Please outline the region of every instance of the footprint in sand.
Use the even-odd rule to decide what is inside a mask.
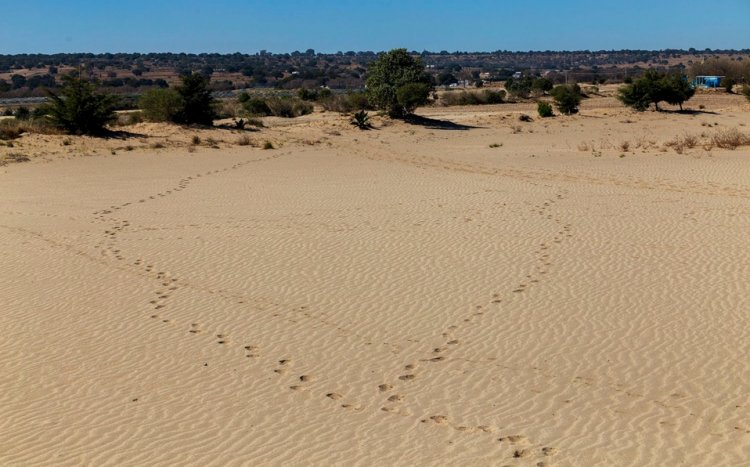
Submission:
[[[391,396],[386,400],[389,402],[400,402],[404,400],[404,396],[396,394]]]
[[[413,374],[407,374],[399,376],[399,380],[406,381],[410,381],[415,379],[417,377]]]
[[[394,387],[390,384],[382,384],[378,386],[379,391],[384,392],[391,390]]]
[[[343,396],[338,393],[333,392],[331,393],[327,393],[326,396],[327,397],[333,400],[340,400],[342,397]]]

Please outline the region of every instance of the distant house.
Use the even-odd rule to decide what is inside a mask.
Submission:
[[[721,86],[721,82],[724,76],[699,75],[700,76],[696,76],[692,83],[694,87],[707,88],[717,88]]]

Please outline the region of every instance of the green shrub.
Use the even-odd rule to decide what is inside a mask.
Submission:
[[[318,94],[317,90],[313,90],[302,88],[298,90],[298,97],[303,100],[308,101],[314,101],[318,100]]]
[[[404,115],[408,115],[414,112],[416,108],[427,103],[431,88],[430,84],[424,83],[418,83],[407,83],[397,88],[396,96],[398,104],[401,108],[401,113]]]
[[[354,114],[351,124],[357,126],[359,129],[364,130],[371,128],[371,125],[368,113],[364,110],[360,110]]]
[[[13,116],[18,120],[27,120],[31,118],[31,114],[30,110],[26,107],[24,106],[20,106],[22,107],[19,107],[13,112]]]
[[[50,102],[46,107],[47,113],[54,124],[68,133],[83,134],[96,134],[102,132],[106,124],[112,121],[116,118],[114,111],[117,100],[113,95],[97,93],[94,84],[76,76],[65,76],[59,94],[47,91]]]
[[[725,91],[728,93],[733,93],[733,89],[735,84],[736,84],[736,80],[731,77],[725,77],[721,82],[722,87],[724,87]]]
[[[560,112],[566,115],[570,115],[578,112],[578,107],[582,99],[579,86],[575,84],[571,85],[559,85],[554,87],[550,93],[554,99],[555,104]]]
[[[146,91],[140,98],[138,104],[146,120],[157,122],[173,121],[177,119],[180,114],[183,110],[184,103],[182,97],[177,91],[167,88],[153,88]]]
[[[256,97],[249,97],[243,101],[241,101],[244,109],[249,115],[254,116],[266,116],[271,115],[271,110],[264,99]]]
[[[547,102],[541,101],[539,101],[537,107],[538,113],[540,117],[544,118],[551,117],[554,115],[552,105]]]
[[[528,98],[531,91],[534,81],[531,77],[525,76],[520,78],[508,78],[504,84],[505,88],[510,95],[514,97],[523,98]]]

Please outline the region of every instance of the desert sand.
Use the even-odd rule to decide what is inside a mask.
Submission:
[[[422,125],[375,118],[375,129],[361,132],[336,113],[318,113],[293,120],[265,119],[266,128],[246,133],[253,144],[239,146],[239,132],[140,124],[124,129],[132,135],[119,141],[27,134],[2,153],[25,152],[32,160],[0,166],[0,354],[0,465],[748,465],[750,448],[750,146],[722,150],[706,142],[719,130],[750,132],[750,107],[741,97],[702,93],[689,102],[694,114],[629,112],[609,96],[585,100],[579,115],[539,120],[532,104],[420,109]],[[688,134],[700,142],[674,148]],[[535,117],[529,124],[517,121],[522,111]],[[262,150],[263,141],[272,141],[276,149]],[[204,143],[190,146],[194,134]]]

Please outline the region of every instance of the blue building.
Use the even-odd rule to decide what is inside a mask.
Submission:
[[[694,87],[709,88],[717,88],[721,86],[721,81],[725,76],[716,76],[700,75],[696,76],[692,83]]]

